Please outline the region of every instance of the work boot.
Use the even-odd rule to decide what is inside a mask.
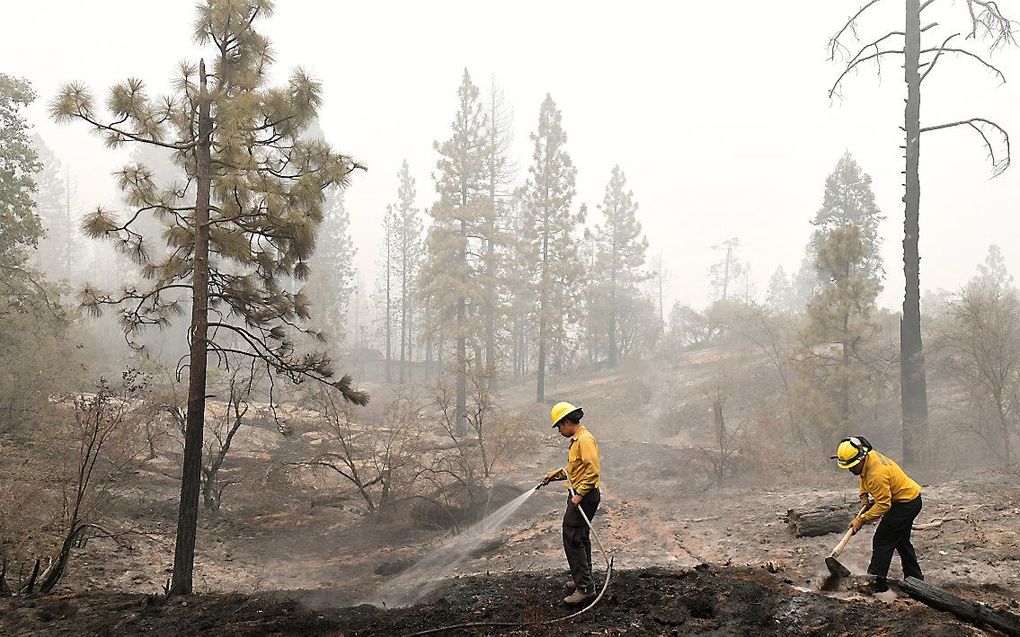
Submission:
[[[576,588],[571,594],[563,599],[563,602],[568,605],[577,605],[589,601],[595,597],[595,592],[586,593]]]
[[[575,591],[577,587],[576,582],[575,582],[571,579],[565,583],[565,587],[567,591],[571,593]]]
[[[863,588],[863,592],[874,595],[874,594],[887,592],[889,588],[886,578],[874,576],[868,576],[868,581]]]

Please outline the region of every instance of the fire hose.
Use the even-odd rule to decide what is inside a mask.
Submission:
[[[580,505],[575,505],[588,527],[591,534],[595,539],[606,563],[607,571],[603,585],[598,595],[586,606],[580,610],[568,615],[548,620],[533,622],[471,622],[444,626],[408,634],[408,637],[414,637],[438,633],[456,629],[480,627],[510,627],[519,628],[529,626],[537,626],[548,625],[574,619],[586,613],[596,606],[603,598],[608,588],[614,570],[615,556],[610,555],[604,547],[589,518]],[[568,489],[571,495],[576,495],[576,492],[568,482]],[[540,489],[543,484],[539,484],[534,490]]]

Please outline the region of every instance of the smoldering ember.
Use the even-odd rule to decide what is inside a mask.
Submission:
[[[1020,635],[1020,220],[1020,172],[1010,164],[1020,121],[1020,6],[983,0],[849,0],[727,3],[485,2],[203,0],[74,2],[18,0],[0,10],[0,526],[0,635]]]

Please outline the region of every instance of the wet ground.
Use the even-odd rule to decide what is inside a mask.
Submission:
[[[63,595],[39,600],[0,601],[0,634],[74,635],[174,635],[189,634],[246,635],[277,634],[403,635],[449,627],[437,634],[488,635],[492,634],[717,635],[913,635],[948,636],[981,634],[971,627],[957,622],[948,616],[906,599],[886,602],[860,595],[839,599],[789,587],[763,569],[704,567],[687,570],[655,568],[617,572],[605,597],[595,609],[571,621],[556,621],[572,611],[559,601],[563,594],[563,576],[537,573],[496,574],[454,579],[424,603],[410,608],[386,610],[370,606],[313,610],[322,592],[297,595],[204,595],[167,601],[154,597],[126,594]]]

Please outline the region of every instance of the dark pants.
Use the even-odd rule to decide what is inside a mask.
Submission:
[[[568,497],[567,505],[563,520],[563,539],[564,549],[573,580],[582,593],[594,593],[594,584],[592,576],[590,530],[577,507],[573,505]],[[587,516],[589,520],[593,519],[600,503],[600,493],[598,489],[594,489],[585,494],[579,506]]]
[[[882,584],[886,579],[894,551],[899,553],[905,577],[924,579],[914,549],[910,541],[913,522],[922,508],[922,500],[919,495],[915,500],[893,504],[888,512],[882,517],[873,537],[873,552],[868,573],[877,577]]]

